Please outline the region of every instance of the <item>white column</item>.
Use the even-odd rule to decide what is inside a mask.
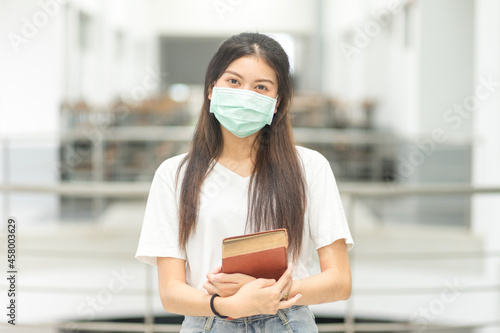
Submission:
[[[64,7],[55,1],[49,2],[5,0],[0,3],[0,84],[0,137],[9,137],[8,166],[9,181],[13,183],[53,183],[58,181],[58,141],[54,134],[59,130],[59,111],[62,87],[62,30],[64,19]],[[58,213],[58,196],[51,194],[24,194],[20,195],[11,195],[9,202],[9,214],[17,218],[22,226],[40,222],[44,223]]]
[[[486,82],[491,80],[495,83],[483,84],[484,88],[479,88],[484,95],[474,114],[473,132],[475,140],[473,148],[472,167],[472,183],[477,186],[500,185],[500,49],[500,2],[496,0],[476,0],[475,12],[476,16],[475,47],[475,78],[483,78]],[[485,250],[500,250],[500,195],[479,195],[473,198],[471,215],[472,229],[475,233],[482,236],[485,241]],[[486,260],[485,277],[490,283],[498,283],[500,279],[500,265],[497,260]],[[496,300],[487,306],[483,305],[482,309],[490,314],[491,318],[500,319],[500,297],[496,292]],[[482,333],[497,332],[498,328],[477,331]]]

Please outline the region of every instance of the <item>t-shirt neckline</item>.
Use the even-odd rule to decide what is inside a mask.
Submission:
[[[251,175],[244,177],[233,171],[229,169],[223,165],[221,164],[217,161],[215,161],[215,165],[220,168],[221,168],[225,171],[234,176],[234,177],[244,181],[248,181],[250,179]]]

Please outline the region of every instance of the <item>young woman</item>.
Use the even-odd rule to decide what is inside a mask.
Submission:
[[[317,332],[314,318],[307,305],[349,299],[351,290],[350,266],[347,252],[353,244],[329,162],[315,151],[294,145],[289,115],[293,91],[288,58],[281,46],[273,38],[257,33],[243,33],[231,37],[222,44],[209,64],[206,75],[204,101],[189,153],[167,159],[157,170],[151,187],[136,258],[158,267],[160,297],[166,311],[185,315],[182,332],[244,332],[251,326],[258,332]],[[242,274],[227,274],[220,272],[222,238],[277,228],[286,228],[289,236],[289,267],[279,280],[258,279]]]

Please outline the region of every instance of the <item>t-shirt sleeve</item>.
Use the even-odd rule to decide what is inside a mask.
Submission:
[[[156,257],[172,257],[186,260],[184,252],[180,250],[178,240],[178,216],[174,177],[168,175],[164,176],[161,172],[161,166],[155,174],[148,197],[142,228],[136,255],[136,259],[149,264],[156,266],[157,262]]]
[[[329,245],[339,239],[345,239],[348,251],[352,248],[354,244],[350,232],[340,197],[338,189],[332,170],[328,161],[323,158],[323,162],[317,171],[309,187],[309,207],[310,211],[309,218],[309,230],[316,249]]]

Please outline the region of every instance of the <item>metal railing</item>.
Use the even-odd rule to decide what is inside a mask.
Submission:
[[[477,195],[500,194],[500,187],[494,186],[477,187],[465,184],[399,185],[383,184],[339,184],[340,194],[350,198],[346,211],[352,230],[355,230],[356,219],[354,215],[356,202],[361,198],[388,197],[418,195],[432,196],[441,195]],[[21,184],[0,184],[0,192],[7,196],[11,193],[45,193],[83,197],[133,198],[144,200],[149,192],[149,183],[91,182],[93,183],[66,183],[47,185]],[[41,328],[90,330],[133,332],[177,332],[180,326],[171,324],[153,324],[153,312],[152,299],[153,287],[150,283],[154,268],[147,266],[147,284],[144,289],[128,289],[123,293],[134,295],[143,294],[147,300],[145,323],[83,322],[43,324],[34,326],[26,325],[17,326],[27,331]],[[351,260],[387,261],[394,260],[435,260],[467,257],[473,259],[500,258],[500,251],[463,252],[394,253],[353,253]],[[419,327],[413,323],[356,323],[352,298],[348,302],[344,323],[334,324],[317,324],[321,332],[334,332],[403,331],[414,332],[419,331]],[[353,289],[353,295],[396,295],[429,294],[438,293],[442,288],[434,287],[395,288],[375,288]],[[46,251],[23,251],[23,256],[67,257],[78,259],[97,258],[87,252],[77,251],[70,252]],[[425,330],[448,331],[486,327],[500,327],[500,320],[467,325],[428,325]],[[73,294],[97,292],[90,288],[36,287],[24,288],[25,292],[69,293]],[[469,287],[464,293],[500,293],[500,284]],[[120,253],[99,254],[100,259],[127,260],[127,254]],[[6,329],[8,325],[1,324]]]

